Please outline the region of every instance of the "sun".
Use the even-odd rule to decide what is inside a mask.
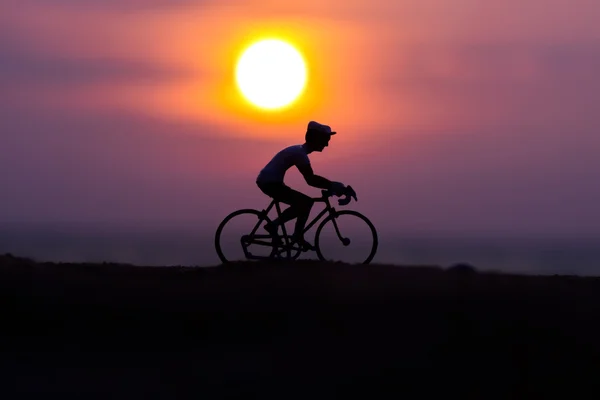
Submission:
[[[257,107],[270,110],[279,109],[289,105],[300,96],[305,87],[307,79],[307,72],[304,60],[300,52],[287,42],[276,39],[267,39],[255,43],[246,49],[238,60],[235,73],[237,86],[245,98]]]

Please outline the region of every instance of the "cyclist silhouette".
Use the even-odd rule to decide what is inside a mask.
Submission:
[[[256,180],[257,185],[263,193],[277,201],[290,206],[282,212],[280,217],[265,225],[264,229],[275,238],[277,238],[277,229],[279,225],[291,220],[297,218],[292,239],[306,249],[315,250],[313,246],[304,239],[303,231],[314,202],[312,198],[305,194],[291,188],[284,183],[284,177],[286,172],[290,167],[295,166],[303,176],[307,184],[313,187],[329,190],[337,196],[343,196],[346,186],[340,182],[331,181],[321,176],[314,174],[308,155],[314,151],[321,152],[328,146],[331,136],[336,134],[328,125],[324,125],[314,121],[309,121],[305,135],[305,143],[300,145],[293,145],[285,148],[278,152],[260,172]]]

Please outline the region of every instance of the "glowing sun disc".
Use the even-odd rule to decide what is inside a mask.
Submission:
[[[280,40],[270,39],[257,42],[249,47],[238,60],[236,68],[236,82],[244,97],[253,104],[261,108],[270,109],[277,109],[290,104],[301,94],[305,86],[307,73],[305,63],[300,53],[292,45]]]

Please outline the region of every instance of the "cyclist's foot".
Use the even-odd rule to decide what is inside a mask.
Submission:
[[[277,226],[276,226],[271,223],[264,224],[264,228],[269,234],[272,238],[274,244],[279,244],[281,243],[281,239],[278,234],[277,231]]]
[[[278,236],[277,233],[277,226],[275,226],[271,223],[268,223],[264,225],[264,229],[272,236]]]
[[[303,238],[293,238],[293,240],[294,242],[299,244],[301,247],[303,251],[314,251],[315,249],[315,247]]]

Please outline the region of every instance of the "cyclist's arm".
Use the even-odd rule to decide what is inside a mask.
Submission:
[[[315,175],[310,164],[303,163],[303,164],[296,165],[298,169],[303,176],[307,184],[314,187],[324,189],[331,189],[332,185],[331,181],[321,176]]]

